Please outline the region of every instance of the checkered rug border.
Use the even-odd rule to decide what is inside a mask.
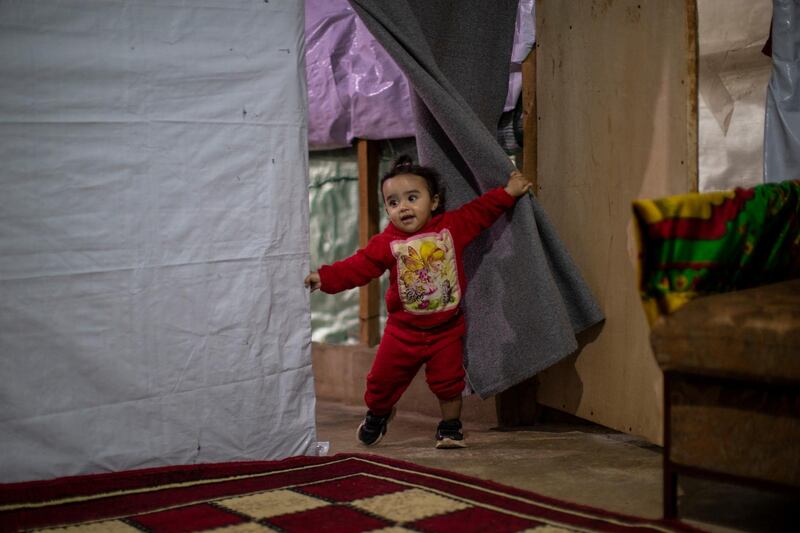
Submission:
[[[181,531],[210,531],[231,533],[282,532],[310,533],[323,531],[340,532],[468,532],[643,531],[658,532],[697,531],[678,521],[649,520],[582,506],[450,472],[367,454],[341,454],[330,457],[296,457],[278,461],[246,462],[168,467],[0,485],[0,531],[38,530],[80,532],[134,532],[171,533]]]

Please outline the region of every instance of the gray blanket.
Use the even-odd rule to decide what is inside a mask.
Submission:
[[[444,180],[447,210],[457,207],[489,189],[504,184],[513,166],[494,136],[502,110],[506,93],[517,2],[508,0],[438,0],[349,0],[370,31],[405,72],[414,91],[412,97],[416,123],[417,144],[421,163],[438,169]],[[482,398],[495,394],[520,382],[564,358],[577,349],[576,333],[602,320],[603,314],[539,204],[531,197],[523,197],[512,211],[467,248],[464,259],[469,284],[464,303],[468,329],[465,345],[465,365],[471,385]]]

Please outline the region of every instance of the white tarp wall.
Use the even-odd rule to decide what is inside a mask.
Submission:
[[[765,181],[775,183],[787,180],[800,179],[800,0],[773,0],[772,38],[772,73],[767,92],[764,151],[764,171]]]
[[[0,1],[0,428],[0,482],[173,464],[273,458],[314,452],[316,443],[308,297],[301,281],[309,269],[307,172],[306,93],[303,65],[303,3],[247,0],[145,1]]]
[[[699,83],[698,88],[698,122],[699,188],[700,192],[753,186],[763,183],[763,149],[766,93],[772,67],[770,58],[761,52],[769,36],[772,11],[772,0],[698,0]]]

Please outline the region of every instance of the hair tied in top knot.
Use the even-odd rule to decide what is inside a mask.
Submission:
[[[393,167],[393,171],[396,172],[400,171],[404,172],[408,172],[414,166],[411,157],[406,154],[399,157],[394,163]]]

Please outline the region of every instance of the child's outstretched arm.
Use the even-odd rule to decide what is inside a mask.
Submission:
[[[459,234],[464,243],[468,243],[482,231],[492,225],[502,213],[513,207],[518,199],[532,188],[532,184],[525,179],[519,171],[515,170],[510,173],[506,186],[493,189],[473,200],[452,211],[448,212],[451,218],[456,220],[461,230]]]
[[[311,272],[304,280],[304,286],[311,289],[312,293],[315,289],[316,290],[321,288],[321,280],[318,272]]]
[[[329,265],[320,266],[318,270],[310,273],[304,280],[304,285],[313,291],[319,289],[323,292],[333,294],[367,284],[370,280],[380,277],[387,268],[394,262],[394,258],[383,234],[379,234],[371,238],[367,246],[359,250],[352,256]]]
[[[510,175],[507,184],[505,187],[505,191],[516,199],[532,189],[532,183],[526,179],[524,177],[518,170],[513,170]]]

